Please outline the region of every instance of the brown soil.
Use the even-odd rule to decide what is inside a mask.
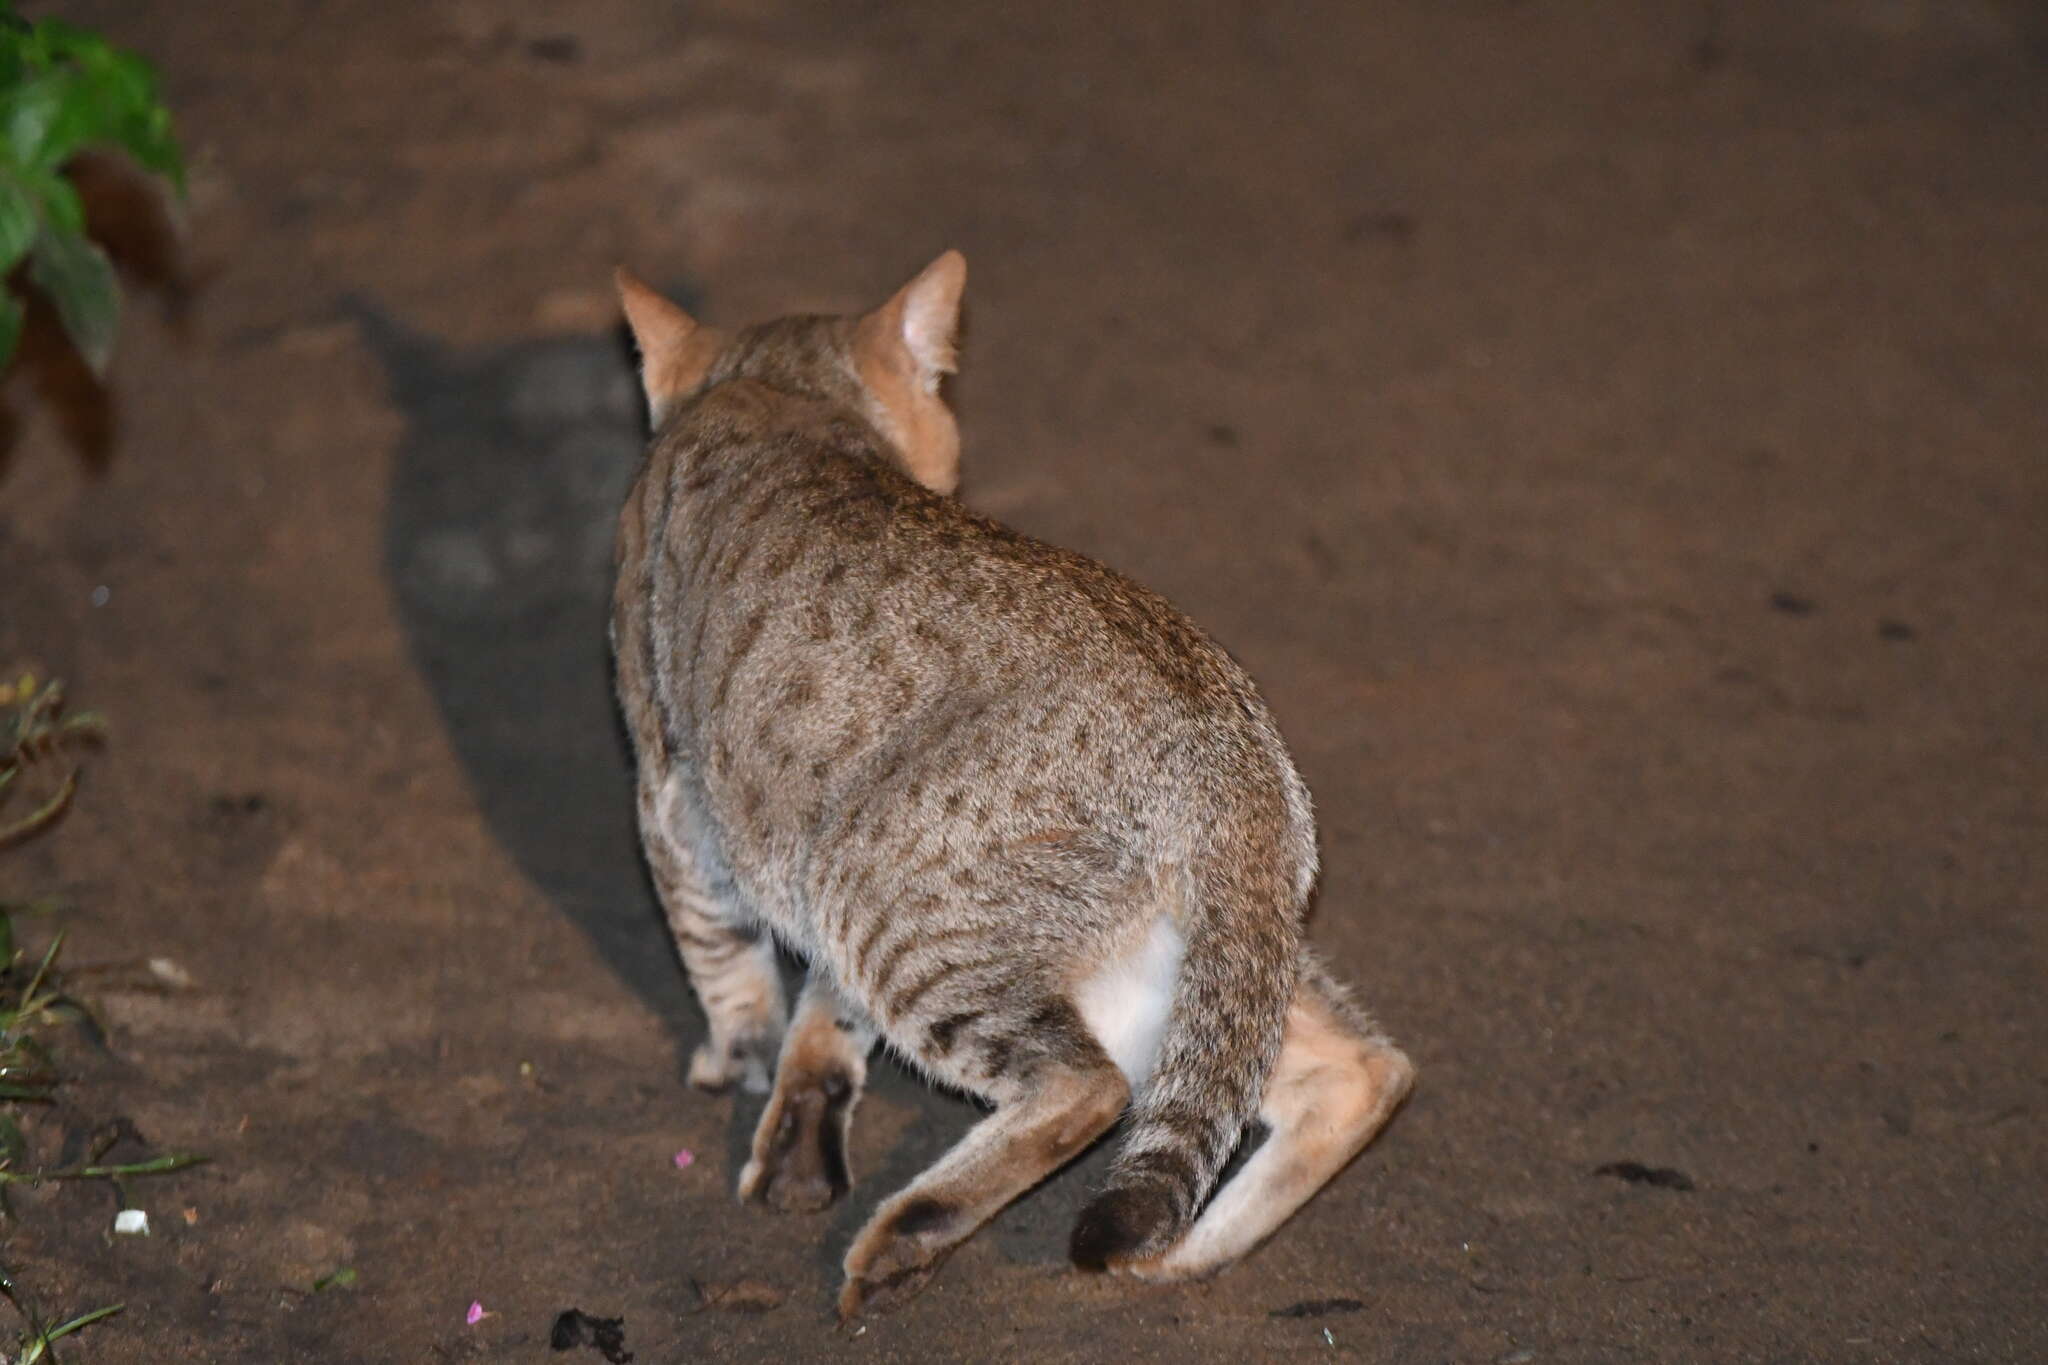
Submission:
[[[960,4],[79,0],[60,8],[156,59],[192,150],[189,306],[133,306],[87,459],[70,387],[10,382],[13,442],[0,461],[0,655],[58,670],[114,727],[68,822],[4,864],[6,889],[66,894],[75,967],[171,958],[194,982],[176,990],[134,968],[83,977],[108,1016],[108,1049],[63,1035],[71,1097],[36,1130],[54,1146],[126,1117],[146,1150],[201,1149],[209,1167],[127,1187],[155,1235],[112,1239],[106,1185],[18,1197],[0,1259],[49,1312],[128,1305],[68,1343],[80,1361],[550,1361],[549,1324],[567,1307],[620,1318],[638,1360],[2022,1361],[2048,1358],[2048,998],[2048,250],[2048,84],[2039,7],[1974,0],[1672,3]],[[972,1121],[971,1108],[889,1075],[859,1115],[853,1197],[813,1219],[740,1208],[729,1192],[755,1102],[698,1096],[679,1077],[699,1021],[655,926],[634,855],[601,646],[605,506],[631,466],[634,415],[606,282],[616,260],[680,287],[714,321],[873,302],[946,245],[968,254],[972,320],[959,387],[972,503],[1164,589],[1261,677],[1320,799],[1328,864],[1315,936],[1416,1054],[1424,1081],[1394,1128],[1267,1248],[1214,1283],[1158,1289],[1078,1276],[1060,1254],[1096,1157],[1005,1213],[902,1312],[834,1334],[835,1265],[860,1217]],[[347,1265],[354,1289],[307,1290]]]

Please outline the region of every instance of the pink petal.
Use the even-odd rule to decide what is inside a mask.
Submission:
[[[686,1169],[694,1163],[695,1158],[694,1153],[689,1149],[685,1148],[677,1151],[674,1156],[673,1161],[676,1169]]]
[[[466,1315],[466,1323],[473,1326],[480,1322],[486,1315],[480,1300],[470,1303]]]

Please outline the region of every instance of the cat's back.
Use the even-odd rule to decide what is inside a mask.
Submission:
[[[659,443],[647,477],[663,481],[663,543],[650,572],[676,607],[705,614],[703,648],[675,662],[720,668],[718,645],[729,636],[763,647],[783,670],[815,667],[853,671],[907,712],[934,691],[1030,689],[1052,695],[1106,689],[1121,709],[1143,709],[1155,723],[1264,715],[1252,683],[1234,661],[1168,601],[1088,557],[1027,536],[915,483],[890,464],[877,433],[841,408],[741,382],[714,389]],[[742,681],[719,673],[710,686],[730,702]]]

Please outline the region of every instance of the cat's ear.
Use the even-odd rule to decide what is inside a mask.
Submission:
[[[951,249],[938,257],[883,305],[859,321],[855,343],[856,363],[874,405],[873,417],[892,440],[907,471],[928,489],[951,494],[958,485],[959,437],[952,415],[938,396],[941,378],[955,369],[954,344],[966,274],[965,257]]]
[[[641,373],[653,427],[659,428],[674,404],[699,384],[720,349],[723,339],[713,330],[700,326],[682,309],[644,283],[622,265],[615,270],[615,281],[630,330],[641,356]]]
[[[955,370],[954,341],[967,271],[964,258],[957,250],[947,250],[928,265],[885,304],[861,321],[861,337],[864,347],[897,353],[887,357],[909,373],[924,392],[936,395],[941,376]]]

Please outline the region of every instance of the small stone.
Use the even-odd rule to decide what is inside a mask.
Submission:
[[[146,1211],[138,1209],[123,1209],[116,1214],[113,1229],[117,1235],[136,1236],[146,1236],[150,1234],[149,1220]]]

